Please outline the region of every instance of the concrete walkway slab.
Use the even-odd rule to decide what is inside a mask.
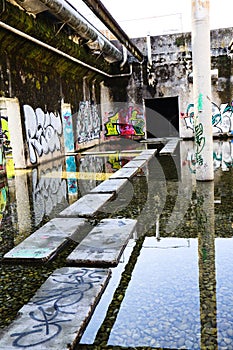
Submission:
[[[123,168],[142,168],[147,162],[147,160],[145,159],[141,159],[137,160],[136,157],[130,161],[126,164],[125,164]]]
[[[106,203],[114,197],[114,193],[104,194],[94,193],[92,194],[87,194],[82,197],[65,209],[60,213],[56,216],[61,217],[92,217],[96,215]]]
[[[126,178],[129,179],[136,175],[138,171],[138,168],[134,167],[132,168],[128,168],[124,167],[118,170],[112,175],[109,178],[109,180],[114,179]]]
[[[157,149],[155,149],[151,150],[144,151],[139,155],[137,155],[133,160],[133,161],[138,160],[143,160],[143,159],[148,161],[154,157],[157,152]],[[151,151],[153,152],[150,152]]]
[[[165,146],[159,153],[161,155],[173,154],[176,148],[179,141],[179,139],[175,138],[174,139],[170,139]]]
[[[67,258],[67,262],[70,264],[76,264],[80,266],[115,266],[118,264],[121,255],[131,236],[136,229],[137,220],[129,219],[121,218],[123,219],[104,219],[95,227],[89,233],[83,240]]]
[[[104,181],[99,185],[90,191],[90,193],[117,193],[125,186],[130,182],[125,178],[122,179],[113,179]]]
[[[77,235],[78,231],[83,229],[87,222],[84,218],[69,218],[65,220],[60,218],[55,218],[50,221],[43,226],[28,237],[21,243],[12,249],[4,255],[4,259],[11,261],[14,259],[18,259],[21,261],[33,261],[44,262],[50,259],[55,256],[58,251],[68,242],[68,238],[72,238],[73,235]]]
[[[102,293],[107,284],[110,277],[110,270],[106,269],[93,269],[69,267],[65,267],[55,271],[40,288],[32,299],[24,306],[20,309],[18,318],[7,328],[2,333],[0,337],[0,349],[8,350],[28,348],[34,350],[59,350],[72,349],[82,336],[83,331],[87,324]]]

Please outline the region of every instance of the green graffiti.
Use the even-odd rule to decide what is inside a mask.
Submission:
[[[198,111],[202,111],[203,109],[203,94],[200,93],[198,97]]]

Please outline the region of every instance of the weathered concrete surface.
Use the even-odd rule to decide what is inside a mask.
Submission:
[[[98,211],[100,211],[104,204],[113,198],[114,194],[115,193],[103,194],[94,193],[92,194],[87,194],[82,197],[71,205],[69,206],[60,213],[59,212],[58,217],[91,217],[95,215]]]
[[[125,186],[130,182],[125,178],[122,179],[113,179],[104,181],[99,185],[90,191],[90,193],[117,193]]]
[[[175,138],[174,139],[170,139],[165,146],[159,153],[160,155],[173,154],[178,144],[179,140],[180,139]]]
[[[130,168],[126,168],[125,166],[123,167],[117,171],[112,175],[109,178],[109,180],[114,179],[126,178],[129,179],[133,177],[133,176],[137,174],[138,170],[138,168],[136,167]]]
[[[142,151],[139,155],[137,155],[134,159],[134,160],[137,159],[135,160],[146,159],[147,161],[149,160],[157,153],[157,149],[149,149],[147,150]]]
[[[136,157],[130,161],[126,164],[125,163],[124,168],[142,168],[147,162],[147,160],[145,159],[141,159],[137,160],[136,158],[138,157]]]
[[[67,262],[70,264],[76,264],[82,266],[115,266],[118,264],[119,260],[124,248],[128,242],[133,232],[135,232],[136,228],[137,221],[132,219],[127,219],[124,218],[120,219],[104,219],[95,227],[93,229],[67,258]]]
[[[66,220],[59,218],[55,218],[50,221],[43,226],[32,234],[21,243],[12,249],[3,256],[5,260],[19,259],[21,261],[46,261],[50,259],[68,242],[68,238],[72,239],[73,235],[78,235],[78,232],[82,230],[87,223],[85,219],[81,218],[67,218]]]
[[[91,269],[83,268],[65,267],[55,271],[40,288],[32,299],[24,306],[20,309],[18,318],[6,329],[2,333],[0,337],[0,349],[9,350],[26,348],[36,350],[59,350],[72,349],[75,344],[80,338],[109,279],[110,275],[110,270],[106,269]]]

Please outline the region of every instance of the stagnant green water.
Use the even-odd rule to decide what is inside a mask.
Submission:
[[[233,246],[232,184],[233,180],[231,141],[215,142],[213,159],[216,179],[212,182],[195,182],[195,166],[191,142],[182,143],[173,158],[169,156],[154,158],[149,167],[133,178],[131,187],[119,194],[117,199],[93,220],[93,224],[104,217],[116,217],[123,216],[137,219],[139,224],[137,235],[131,239],[121,258],[119,265],[112,269],[112,278],[98,306],[76,349],[152,349],[156,348],[177,349],[233,349],[233,316],[231,311],[233,307],[233,260],[232,256]],[[49,166],[45,169],[18,175],[7,183],[7,201],[1,225],[0,248],[1,257],[14,246],[39,227],[52,218],[66,206],[102,180],[100,173],[113,172],[131,158],[109,155],[105,157],[90,156],[80,159],[75,159],[75,166],[79,176],[67,176],[67,158],[62,164]],[[66,248],[53,260],[44,265],[37,266],[33,265],[7,264],[1,261],[0,278],[0,302],[1,328],[7,326],[16,316],[18,311],[35,293],[40,286],[55,269],[66,265],[65,258],[77,244],[71,241]],[[28,194],[15,188],[21,183],[27,184]],[[100,174],[94,178],[89,174]]]

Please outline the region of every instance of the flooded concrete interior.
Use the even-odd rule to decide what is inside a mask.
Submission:
[[[123,251],[117,266],[111,268],[111,276],[90,320],[85,326],[77,343],[75,349],[136,349],[177,348],[194,349],[230,349],[233,338],[232,329],[233,319],[229,311],[232,305],[232,261],[231,257],[232,237],[232,140],[215,140],[213,158],[215,173],[214,182],[195,182],[195,174],[192,141],[180,141],[172,154],[162,155],[158,153],[130,179],[130,185],[120,189],[116,196],[104,206],[93,216],[87,219],[92,228],[105,218],[115,219],[127,218],[137,220],[137,231],[133,233]],[[43,169],[17,170],[11,179],[1,179],[1,193],[4,205],[1,223],[1,285],[0,289],[1,311],[1,329],[5,330],[17,316],[18,310],[29,301],[40,287],[56,269],[68,266],[67,257],[88,234],[84,231],[75,235],[46,262],[9,261],[3,258],[12,248],[18,245],[39,228],[55,218],[59,213],[102,183],[146,149],[161,148],[161,144],[144,145],[133,142],[131,146],[124,144],[114,151],[105,146],[92,148],[80,155],[75,155],[63,158],[58,163],[46,164]],[[72,164],[72,172],[67,169],[67,163]]]

